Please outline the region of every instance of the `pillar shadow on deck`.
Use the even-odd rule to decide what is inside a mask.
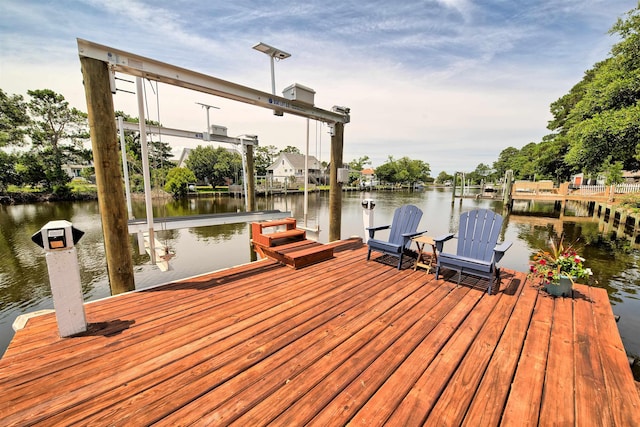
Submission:
[[[113,337],[128,329],[136,323],[134,320],[125,320],[118,319],[106,322],[89,323],[87,326],[87,331],[73,335],[74,337],[93,336]]]

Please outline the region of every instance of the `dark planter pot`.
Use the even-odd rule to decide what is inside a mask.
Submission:
[[[572,288],[573,282],[569,276],[560,276],[559,283],[555,284],[551,283],[545,286],[545,290],[550,294],[554,296],[561,296],[572,297]]]

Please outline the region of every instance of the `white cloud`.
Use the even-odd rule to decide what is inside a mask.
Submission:
[[[270,91],[269,60],[250,46],[261,40],[292,53],[292,57],[275,65],[278,91],[295,82],[316,89],[315,105],[327,109],[340,104],[351,108],[353,121],[345,127],[345,161],[368,154],[378,167],[389,155],[419,158],[430,163],[434,176],[441,170],[473,170],[478,163],[492,163],[503,148],[537,142],[545,135],[550,103],[568,91],[594,62],[603,59],[614,40],[605,34],[616,18],[637,4],[632,0],[614,2],[547,0],[528,5],[517,2],[499,2],[489,5],[462,0],[409,1],[398,4],[344,0],[311,1],[282,9],[273,0],[222,2],[62,0],[56,3],[4,0],[0,14],[2,54],[0,62],[0,85],[5,92],[25,94],[28,89],[50,88],[64,95],[74,106],[86,110],[75,38],[79,37],[256,88]],[[212,122],[228,127],[230,135],[256,133],[264,145],[304,147],[306,121],[297,117],[273,117],[272,112],[210,96],[160,85],[160,120],[168,127],[203,130],[207,119],[197,101],[222,107],[211,111]],[[135,96],[119,92],[114,98],[116,108],[137,116]],[[321,135],[323,159],[328,160],[329,137],[325,128]],[[149,90],[150,118],[156,119],[155,99]],[[171,141],[177,146],[195,146],[196,141]],[[312,135],[312,152],[318,138]]]

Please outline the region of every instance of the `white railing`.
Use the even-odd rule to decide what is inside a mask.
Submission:
[[[615,193],[618,194],[623,194],[636,192],[640,192],[640,183],[625,183],[623,184],[617,184],[615,187]]]
[[[605,191],[605,185],[581,185],[576,191],[575,193],[583,195],[588,195],[593,194],[604,193]]]
[[[581,185],[574,193],[583,195],[604,194],[608,187],[604,185]],[[629,193],[640,192],[640,183],[624,183],[622,184],[618,184],[614,186],[614,194],[625,194]]]

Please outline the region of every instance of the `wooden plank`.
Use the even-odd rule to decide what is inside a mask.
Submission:
[[[526,283],[523,287],[512,313],[486,369],[464,419],[463,425],[472,426],[481,426],[498,425],[502,416],[507,398],[529,328],[538,293],[537,289]],[[524,277],[520,276],[517,280],[525,281]]]
[[[583,294],[578,297],[574,297],[574,347],[575,379],[575,388],[576,394],[575,398],[576,416],[575,421],[576,425],[587,425],[597,419],[600,426],[614,425],[612,415],[607,399],[606,386],[602,365],[605,361],[599,351],[599,347],[597,344],[598,336],[592,309],[594,303],[588,294]]]
[[[433,359],[482,296],[481,292],[471,291],[467,288],[457,287],[431,313],[426,313],[421,322],[416,324],[409,333],[392,345],[356,378],[351,381],[331,402],[327,403],[310,422],[316,425],[345,425],[353,416],[386,381],[391,381],[392,376],[398,380],[392,380],[399,384],[414,384],[424,369]],[[322,393],[322,383],[316,387],[318,395]],[[441,286],[449,286],[452,284],[444,284]]]
[[[239,425],[250,425],[263,424],[286,409],[282,416],[272,421],[279,425],[298,425],[306,423],[333,395],[374,360],[392,343],[407,333],[418,320],[447,294],[449,289],[423,285],[424,281],[417,277],[413,277],[411,282],[403,281],[402,290],[398,289],[397,293],[407,291],[403,299],[385,311],[383,303],[369,312],[365,312],[353,321],[357,331],[334,347],[319,353],[309,348],[287,364],[296,367],[284,378],[281,372],[270,372],[261,378],[260,391],[263,395],[255,396],[256,391],[248,390],[206,416],[203,421],[208,423],[236,421],[237,417],[250,408],[260,405],[259,411],[253,411],[254,421],[249,421],[253,418],[237,420]],[[288,395],[298,396],[298,400],[286,406],[279,398],[287,399]],[[350,323],[344,322],[344,317],[340,322],[340,328],[349,331]],[[358,325],[361,320],[372,316],[374,320]],[[329,342],[337,340],[333,337],[324,340]],[[270,402],[264,406],[263,402]]]
[[[444,337],[448,338],[441,349],[425,368],[418,370],[419,376],[415,381],[407,383],[394,376],[387,380],[384,384],[358,411],[351,420],[352,425],[398,425],[421,424],[437,400],[442,390],[446,385],[462,359],[466,351],[502,296],[502,294],[490,296],[480,290],[472,291],[482,293],[481,299],[460,325]]]
[[[313,244],[293,250],[287,253],[286,257],[292,264],[294,268],[300,268],[319,262],[327,260],[333,257],[333,248],[313,241]]]
[[[179,281],[174,284],[168,285],[162,287],[165,297],[151,305],[152,309],[169,313],[166,309],[175,305],[175,301],[186,302],[190,300],[197,301],[201,304],[209,304],[209,301],[203,301],[197,291],[211,287],[213,282],[217,285],[248,279],[259,281],[264,277],[271,275],[272,268],[280,269],[279,264],[269,261],[262,261],[258,263],[247,264],[239,267],[231,273],[227,269],[193,278]],[[22,346],[19,353],[8,350],[0,361],[0,373],[5,363],[15,370],[14,355],[16,361],[24,362],[31,357],[41,359],[43,352],[37,349],[46,348],[47,355],[56,351],[52,346],[62,348],[64,352],[68,352],[72,345],[80,341],[76,338],[65,340],[59,338],[55,330],[55,316],[52,314],[30,319],[25,330],[17,332],[12,342]],[[108,320],[115,315],[125,318],[139,315],[144,308],[145,300],[152,297],[162,291],[151,289],[120,295],[116,298],[112,298],[85,304],[89,323]]]
[[[170,345],[173,344],[173,339],[170,343],[166,343],[162,345],[152,346],[149,347],[153,349],[157,348],[162,351],[166,351],[169,348],[171,348]],[[122,369],[126,367],[119,363],[117,369]],[[282,297],[289,299],[290,295],[286,293],[282,295],[284,296]],[[233,324],[234,320],[235,319],[231,318],[230,320]],[[117,358],[113,361],[117,363]],[[98,372],[98,374],[102,374],[102,372]],[[202,328],[197,328],[198,331]],[[166,334],[164,335],[168,335],[170,334]],[[153,335],[157,335],[157,332],[156,334]],[[180,344],[179,341],[178,344]],[[93,374],[96,375],[96,373]],[[183,337],[178,337],[181,338]]]
[[[500,424],[504,426],[520,425],[525,426],[537,426],[541,404],[549,344],[551,333],[553,306],[551,299],[539,297],[536,301],[531,323],[524,341],[522,352],[508,397]],[[537,289],[531,288],[537,293]]]
[[[288,229],[292,229],[295,228],[296,224],[296,219],[294,218],[286,218],[282,219],[276,220],[271,220],[255,223],[256,224],[263,230],[265,228],[278,226],[282,225],[286,225]]]
[[[333,247],[309,240],[300,241],[273,247],[264,247],[260,244],[254,243],[255,246],[259,246],[264,255],[279,262],[297,269],[319,262],[327,260],[333,257]]]
[[[474,396],[479,383],[512,312],[519,297],[504,298],[502,294],[494,309],[465,353],[463,359],[426,419],[426,423],[433,423],[433,425],[460,425],[466,411]],[[519,295],[524,284],[524,280],[514,280],[511,285],[518,289],[515,295]]]
[[[328,293],[325,288],[326,300],[321,305],[316,299],[302,304],[293,299],[290,304],[293,317],[288,320],[280,316],[274,316],[268,312],[263,313],[262,329],[248,328],[240,328],[241,333],[231,335],[219,344],[212,342],[208,347],[196,342],[189,346],[195,350],[186,360],[181,352],[164,355],[165,363],[154,368],[150,366],[142,366],[139,379],[114,378],[110,381],[120,385],[104,394],[97,404],[107,412],[99,415],[108,418],[113,415],[110,411],[124,411],[128,408],[133,411],[159,405],[169,411],[175,406],[181,406],[186,400],[175,399],[174,393],[189,401],[194,397],[184,398],[188,391],[196,393],[206,384],[205,390],[225,380],[225,376],[217,375],[210,379],[203,379],[198,382],[198,377],[192,376],[189,366],[193,366],[198,375],[205,375],[211,370],[218,371],[237,358],[239,363],[257,363],[261,357],[267,357],[271,351],[275,351],[288,340],[305,333],[292,328],[291,322],[297,319],[303,319],[311,313],[317,313],[315,321],[322,321],[323,316],[333,317],[351,305],[365,300],[386,284],[384,279],[393,275],[380,274],[374,269],[367,269],[369,274],[361,274],[355,282],[360,282],[360,287],[353,288],[353,283],[346,284],[347,288],[352,287],[352,291],[334,285]],[[252,353],[252,337],[261,337],[267,342],[263,345],[253,344],[260,350],[246,359],[241,356]],[[140,405],[125,405],[126,408],[112,408],[115,402],[128,397]],[[382,281],[371,286],[369,276],[378,274]],[[64,412],[64,420],[69,419],[69,414]],[[327,283],[330,287],[333,282],[327,279]],[[331,311],[322,314],[329,306]],[[158,393],[165,397],[159,400]],[[119,413],[118,418],[126,415]],[[236,352],[240,355],[232,357]],[[71,408],[72,412],[79,408]],[[151,416],[156,412],[152,412],[147,416]],[[98,408],[92,408],[96,413]],[[232,377],[232,372],[227,376]]]
[[[392,287],[388,281],[383,283],[382,289],[376,284],[367,289],[362,289],[359,295],[351,295],[341,303],[324,312],[317,308],[309,310],[312,318],[299,317],[300,327],[280,321],[276,330],[271,336],[257,336],[238,350],[227,363],[225,356],[228,351],[219,357],[209,357],[204,363],[211,368],[199,368],[200,374],[196,379],[187,372],[161,384],[164,396],[158,400],[156,391],[150,393],[142,392],[135,399],[144,398],[142,405],[138,404],[134,413],[122,408],[117,412],[110,409],[100,419],[134,420],[143,424],[160,421],[164,425],[173,425],[183,419],[198,419],[206,424],[214,424],[228,421],[224,418],[218,421],[215,412],[211,414],[211,420],[205,414],[231,399],[232,404],[249,404],[236,394],[255,384],[249,396],[259,395],[264,388],[269,391],[269,386],[261,380],[272,371],[282,376],[279,385],[294,376],[297,368],[326,354],[336,345],[395,305],[401,302],[415,285],[411,285],[405,290],[397,280],[397,274],[390,277]]]
[[[139,362],[146,360],[151,373],[156,368],[166,353],[171,354],[169,350],[173,348],[177,351],[185,351],[190,348],[189,343],[196,345],[200,342],[212,341],[214,336],[210,330],[218,325],[205,315],[201,318],[205,323],[199,324],[187,321],[183,327],[185,333],[181,332],[179,328],[168,331],[160,335],[156,332],[152,333],[144,346],[144,351],[139,351],[131,355],[126,341],[120,345],[120,352],[116,353],[114,348],[106,348],[110,353],[110,364],[109,369],[101,369],[94,372],[90,364],[85,363],[85,373],[87,381],[79,376],[84,374],[76,370],[70,375],[56,381],[52,374],[47,378],[61,385],[68,384],[84,383],[93,384],[96,389],[102,378],[107,388],[116,386],[118,373],[123,376],[127,376],[126,366],[136,370],[140,367]],[[282,299],[285,303],[280,310],[290,307],[298,302],[294,307],[298,309],[314,307],[316,303],[312,300],[305,305],[301,301],[308,300],[315,295],[321,295],[323,289],[317,277],[308,279],[309,291],[303,293],[304,297],[298,301],[291,299],[290,290],[283,289]],[[241,321],[231,306],[229,315],[220,311],[220,307],[214,310],[223,323],[221,331],[226,331],[224,336],[233,337],[235,332],[242,331],[247,321]],[[325,281],[325,287],[336,294],[336,298],[340,298],[339,291],[336,290],[329,272]],[[277,309],[278,300],[275,295],[269,294],[269,301],[264,302],[267,306],[272,305]],[[262,315],[271,319],[277,311],[268,310]],[[14,397],[13,403],[13,410],[20,410],[21,406]],[[55,390],[44,391],[52,397],[56,394]],[[20,396],[24,400],[32,395],[25,393]],[[122,354],[123,361],[118,361],[118,354]],[[156,356],[152,357],[148,352],[155,352]],[[250,318],[246,320],[255,322],[260,319],[254,320]],[[236,304],[235,310],[242,312]],[[212,324],[211,328],[206,327],[208,323]],[[236,338],[242,339],[241,333]],[[41,392],[34,389],[34,393]],[[299,284],[303,288],[304,283]],[[123,381],[129,380],[125,377]]]
[[[553,307],[551,333],[548,354],[547,367],[539,418],[540,425],[546,425],[556,423],[560,425],[573,425],[575,421],[574,403],[575,395],[575,372],[571,364],[575,359],[575,342],[573,303],[571,298],[555,298],[545,293],[540,296]]]
[[[597,334],[597,341],[602,357],[604,375],[608,400],[613,417],[614,424],[620,426],[640,426],[640,398],[634,385],[633,375],[629,365],[628,361],[613,314],[606,289],[588,288],[580,286],[582,293],[588,294],[594,302],[593,309]]]
[[[219,287],[215,288],[216,302],[212,304],[208,299],[203,299],[201,294],[192,291],[188,297],[183,295],[177,300],[171,297],[176,287],[168,287],[162,291],[156,290],[144,291],[134,294],[123,295],[116,298],[103,301],[101,305],[87,304],[87,313],[90,320],[107,321],[115,315],[125,319],[136,315],[138,325],[136,339],[145,338],[140,328],[147,329],[155,326],[146,320],[153,319],[159,328],[166,329],[165,322],[175,321],[190,315],[190,308],[202,312],[210,309],[219,310],[218,306],[223,307],[238,297],[234,288],[225,289]],[[60,351],[64,355],[73,349],[73,358],[65,358],[65,362],[77,359],[78,363],[83,363],[87,356],[83,353],[96,353],[102,346],[100,336],[86,336],[69,339],[61,339],[56,335],[55,342],[50,344],[46,353],[38,351],[38,346],[13,358],[3,358],[0,362],[0,373],[5,367],[14,375],[20,373],[20,368],[31,370],[29,362],[33,357],[42,365],[43,353],[52,358]],[[277,298],[279,294],[273,294],[273,288],[280,283],[284,283],[289,277],[289,271],[283,271],[275,281],[265,281],[253,286],[251,296],[245,295],[244,301],[248,302],[261,297],[260,292],[269,293],[272,298]],[[94,308],[106,305],[114,310],[103,312],[110,317],[94,317]],[[54,366],[47,368],[46,373],[50,375],[63,367],[58,361]],[[162,299],[153,298],[147,306],[145,300],[160,296],[158,292],[162,292]],[[88,341],[96,341],[96,347],[87,347]],[[281,298],[289,298],[289,294],[285,291],[281,291]],[[80,346],[85,347],[84,352],[74,348]],[[158,331],[150,331],[156,336]],[[134,299],[138,304],[131,304]],[[175,311],[167,311],[171,307]],[[218,279],[216,284],[222,284]],[[260,275],[254,277],[259,280]],[[121,342],[129,339],[125,337]],[[205,318],[205,322],[210,321]]]

